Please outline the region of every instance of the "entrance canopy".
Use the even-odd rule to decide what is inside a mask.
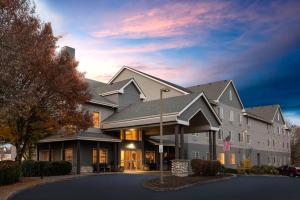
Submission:
[[[163,119],[164,129],[164,134],[170,134],[174,133],[174,125],[183,125],[188,128],[186,130],[195,131],[218,130],[221,123],[219,118],[203,93],[195,93],[163,99]],[[114,114],[106,119],[102,123],[102,131],[110,131],[128,128],[141,128],[146,129],[149,133],[153,131],[157,133],[157,128],[159,127],[160,119],[160,100],[153,100],[132,105]]]

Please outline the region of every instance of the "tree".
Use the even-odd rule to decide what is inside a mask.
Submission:
[[[89,100],[90,96],[87,89],[87,84],[84,79],[84,74],[77,71],[78,62],[65,51],[56,54],[56,43],[58,38],[53,35],[52,29],[50,23],[42,23],[35,13],[35,8],[29,0],[1,0],[0,3],[0,109],[0,136],[9,141],[16,146],[17,152],[16,160],[20,162],[27,148],[34,142],[47,135],[58,131],[65,127],[65,130],[79,131],[88,128],[91,124],[91,115],[83,110],[78,109],[79,106]]]
[[[294,126],[292,127],[291,127],[293,135],[292,137],[291,148],[291,163],[298,166],[300,165],[300,127]]]

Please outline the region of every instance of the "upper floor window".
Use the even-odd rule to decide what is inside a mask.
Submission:
[[[250,144],[251,140],[250,139],[250,135],[246,135],[246,140],[247,144]]]
[[[273,140],[273,147],[275,147],[275,140]]]
[[[249,128],[251,126],[251,122],[250,118],[247,118],[247,124]]]
[[[140,130],[136,129],[126,129],[128,130],[123,131],[125,130],[121,130],[121,140],[125,140],[140,141],[142,140],[142,132]]]
[[[232,90],[229,90],[229,100],[232,101]]]
[[[239,116],[239,122],[241,126],[243,123],[243,115],[241,113]]]
[[[238,137],[239,142],[243,142],[244,140],[243,134],[241,132],[240,134],[239,132]]]
[[[281,130],[280,127],[276,127],[278,128],[278,134],[281,134]]]
[[[270,145],[270,140],[269,138],[267,142],[269,148]]]
[[[229,135],[230,141],[233,141],[233,136],[232,131],[229,131]]]
[[[93,117],[92,115],[93,123],[93,127],[96,128],[100,128],[100,119],[101,117],[99,112],[93,112]]]
[[[224,118],[224,114],[223,107],[220,106],[219,109],[219,115],[222,120]]]
[[[230,121],[233,122],[234,120],[234,112],[232,111],[230,111]]]
[[[223,131],[220,129],[218,132],[218,138],[219,140],[223,139]]]

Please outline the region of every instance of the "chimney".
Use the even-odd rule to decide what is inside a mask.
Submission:
[[[62,50],[64,50],[69,54],[71,58],[75,58],[75,48],[69,47],[70,46],[66,46],[62,47]]]

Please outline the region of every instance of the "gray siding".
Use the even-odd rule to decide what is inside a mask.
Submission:
[[[119,105],[118,109],[122,109],[127,106],[131,104],[141,102],[142,100],[140,98],[140,94],[138,90],[133,83],[131,83],[124,89],[124,93],[119,95]]]
[[[227,88],[222,95],[219,100],[220,103],[227,105],[234,108],[241,109],[242,109],[242,106],[240,102],[233,86],[232,83],[227,87]],[[232,93],[232,100],[230,100],[229,96],[230,90]]]

